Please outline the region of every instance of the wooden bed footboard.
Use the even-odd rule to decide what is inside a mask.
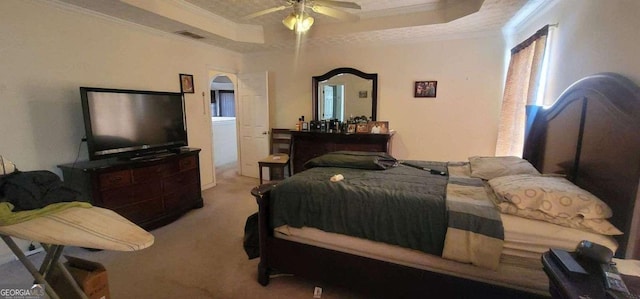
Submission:
[[[260,261],[258,267],[258,282],[264,286],[268,285],[271,274],[278,273],[293,274],[310,280],[320,285],[327,284],[333,287],[342,288],[358,292],[364,296],[374,298],[423,298],[434,295],[445,294],[452,297],[461,298],[472,298],[481,295],[488,298],[542,298],[547,297],[542,295],[462,278],[410,267],[365,257],[277,238],[274,237],[273,230],[269,228],[270,204],[270,191],[275,183],[261,185],[252,189],[251,194],[255,196],[259,207],[259,229]]]
[[[258,215],[259,247],[260,261],[258,267],[258,282],[265,287],[269,282],[269,277],[270,273],[268,265],[269,259],[268,248],[269,250],[268,242],[268,238],[273,238],[273,231],[269,229],[269,197],[269,192],[275,185],[275,183],[266,183],[258,186],[252,189],[251,193],[256,199],[259,209]]]

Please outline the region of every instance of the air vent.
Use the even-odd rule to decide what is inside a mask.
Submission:
[[[204,39],[204,37],[194,33],[187,31],[177,31],[176,34],[178,34],[195,39]]]

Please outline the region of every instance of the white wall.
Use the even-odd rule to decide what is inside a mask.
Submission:
[[[86,86],[165,91],[180,91],[178,73],[194,74],[196,94],[186,94],[187,123],[190,146],[203,149],[200,155],[202,180],[204,187],[213,184],[213,168],[209,104],[209,70],[214,66],[220,69],[235,70],[240,56],[231,52],[202,44],[177,36],[166,34],[125,23],[60,7],[53,2],[26,0],[1,0],[0,5],[0,139],[0,154],[13,161],[22,170],[49,170],[62,174],[55,165],[73,162],[76,158],[81,139],[85,135],[78,86]],[[10,254],[8,248],[0,245],[0,261]],[[80,149],[79,160],[86,160],[88,155],[84,143]]]
[[[400,159],[465,160],[471,155],[490,155],[494,152],[499,111],[502,94],[504,59],[503,53],[504,43],[499,33],[486,36],[455,40],[448,40],[382,47],[350,48],[326,48],[314,51],[301,50],[299,56],[288,53],[276,53],[245,55],[242,71],[269,70],[270,77],[271,127],[294,128],[299,115],[305,115],[305,119],[311,119],[311,77],[323,74],[336,67],[352,67],[367,73],[378,73],[378,120],[390,121],[390,128],[398,132],[393,138],[392,153]],[[437,98],[413,98],[414,81],[438,80]]]
[[[214,152],[214,164],[216,167],[238,162],[237,132],[236,123],[236,117],[212,117],[213,142]]]
[[[618,0],[612,1],[590,0],[556,0],[553,4],[541,11],[529,21],[517,27],[518,37],[514,39],[515,43],[511,47],[525,39],[546,24],[558,24],[557,28],[552,28],[551,43],[551,63],[545,103],[550,105],[568,87],[577,80],[588,75],[603,72],[615,72],[629,77],[632,81],[640,83],[640,61],[637,57],[640,52],[640,20],[637,16],[640,11],[640,1],[634,0]]]
[[[311,118],[311,78],[338,67],[353,67],[365,72],[379,74],[379,120],[388,120],[392,129],[397,130],[391,151],[400,159],[462,160],[471,155],[493,154],[504,78],[504,50],[511,48],[498,34],[474,38],[428,42],[384,47],[329,48],[313,51],[303,49],[298,56],[291,53],[240,55],[175,36],[58,7],[53,2],[30,0],[1,0],[0,5],[0,139],[0,153],[15,162],[23,170],[46,169],[60,173],[55,165],[75,161],[81,139],[84,134],[78,87],[85,86],[174,91],[179,91],[178,73],[194,74],[196,93],[186,95],[190,146],[202,148],[201,163],[203,186],[213,185],[211,125],[208,109],[210,81],[219,70],[231,75],[237,72],[269,71],[271,127],[294,128],[299,115]],[[559,0],[553,6],[518,28],[516,42],[523,40],[547,23],[559,23],[550,73],[549,99],[555,99],[569,84],[586,75],[604,71],[619,72],[640,83],[639,37],[640,19],[634,17],[640,9],[640,0]],[[438,80],[438,98],[413,98],[413,82],[423,80]],[[86,149],[83,145],[79,159],[87,159]],[[9,250],[0,246],[0,261]]]
[[[504,53],[545,25],[559,23],[558,27],[552,29],[551,63],[545,102],[552,103],[570,84],[585,76],[604,71],[621,73],[636,82],[640,82],[640,59],[636,58],[640,50],[640,19],[635,16],[640,10],[640,1],[634,0],[603,1],[599,0],[557,0],[542,6],[534,16],[516,28],[516,35],[508,43],[497,35],[493,36],[382,47],[340,48],[325,48],[314,51],[302,48],[297,56],[290,53],[275,53],[244,55],[242,71],[270,70],[271,127],[294,128],[296,120],[303,114],[307,120],[311,118],[311,78],[338,67],[353,67],[365,72],[379,74],[379,91],[378,120],[389,120],[391,128],[397,131],[392,147],[392,153],[400,159],[465,160],[469,155],[493,155],[506,66]],[[438,80],[438,95],[436,99],[412,98],[413,81]]]

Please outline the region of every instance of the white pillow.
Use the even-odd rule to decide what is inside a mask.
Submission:
[[[474,156],[469,158],[471,173],[471,177],[480,178],[486,180],[490,180],[494,178],[511,175],[525,174],[532,175],[541,175],[527,160],[514,156],[500,156],[490,157]]]
[[[3,175],[9,174],[14,172],[17,170],[15,164],[0,155],[0,176]]]

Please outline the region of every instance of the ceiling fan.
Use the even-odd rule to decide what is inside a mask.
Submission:
[[[286,4],[281,6],[271,8],[256,12],[243,17],[243,19],[250,19],[289,8],[293,8],[293,12],[283,19],[282,23],[289,29],[301,33],[305,32],[312,26],[314,19],[304,9],[309,8],[314,12],[338,19],[350,21],[357,21],[360,16],[338,9],[338,8],[361,9],[361,7],[357,3],[351,2],[328,0],[286,0]]]

